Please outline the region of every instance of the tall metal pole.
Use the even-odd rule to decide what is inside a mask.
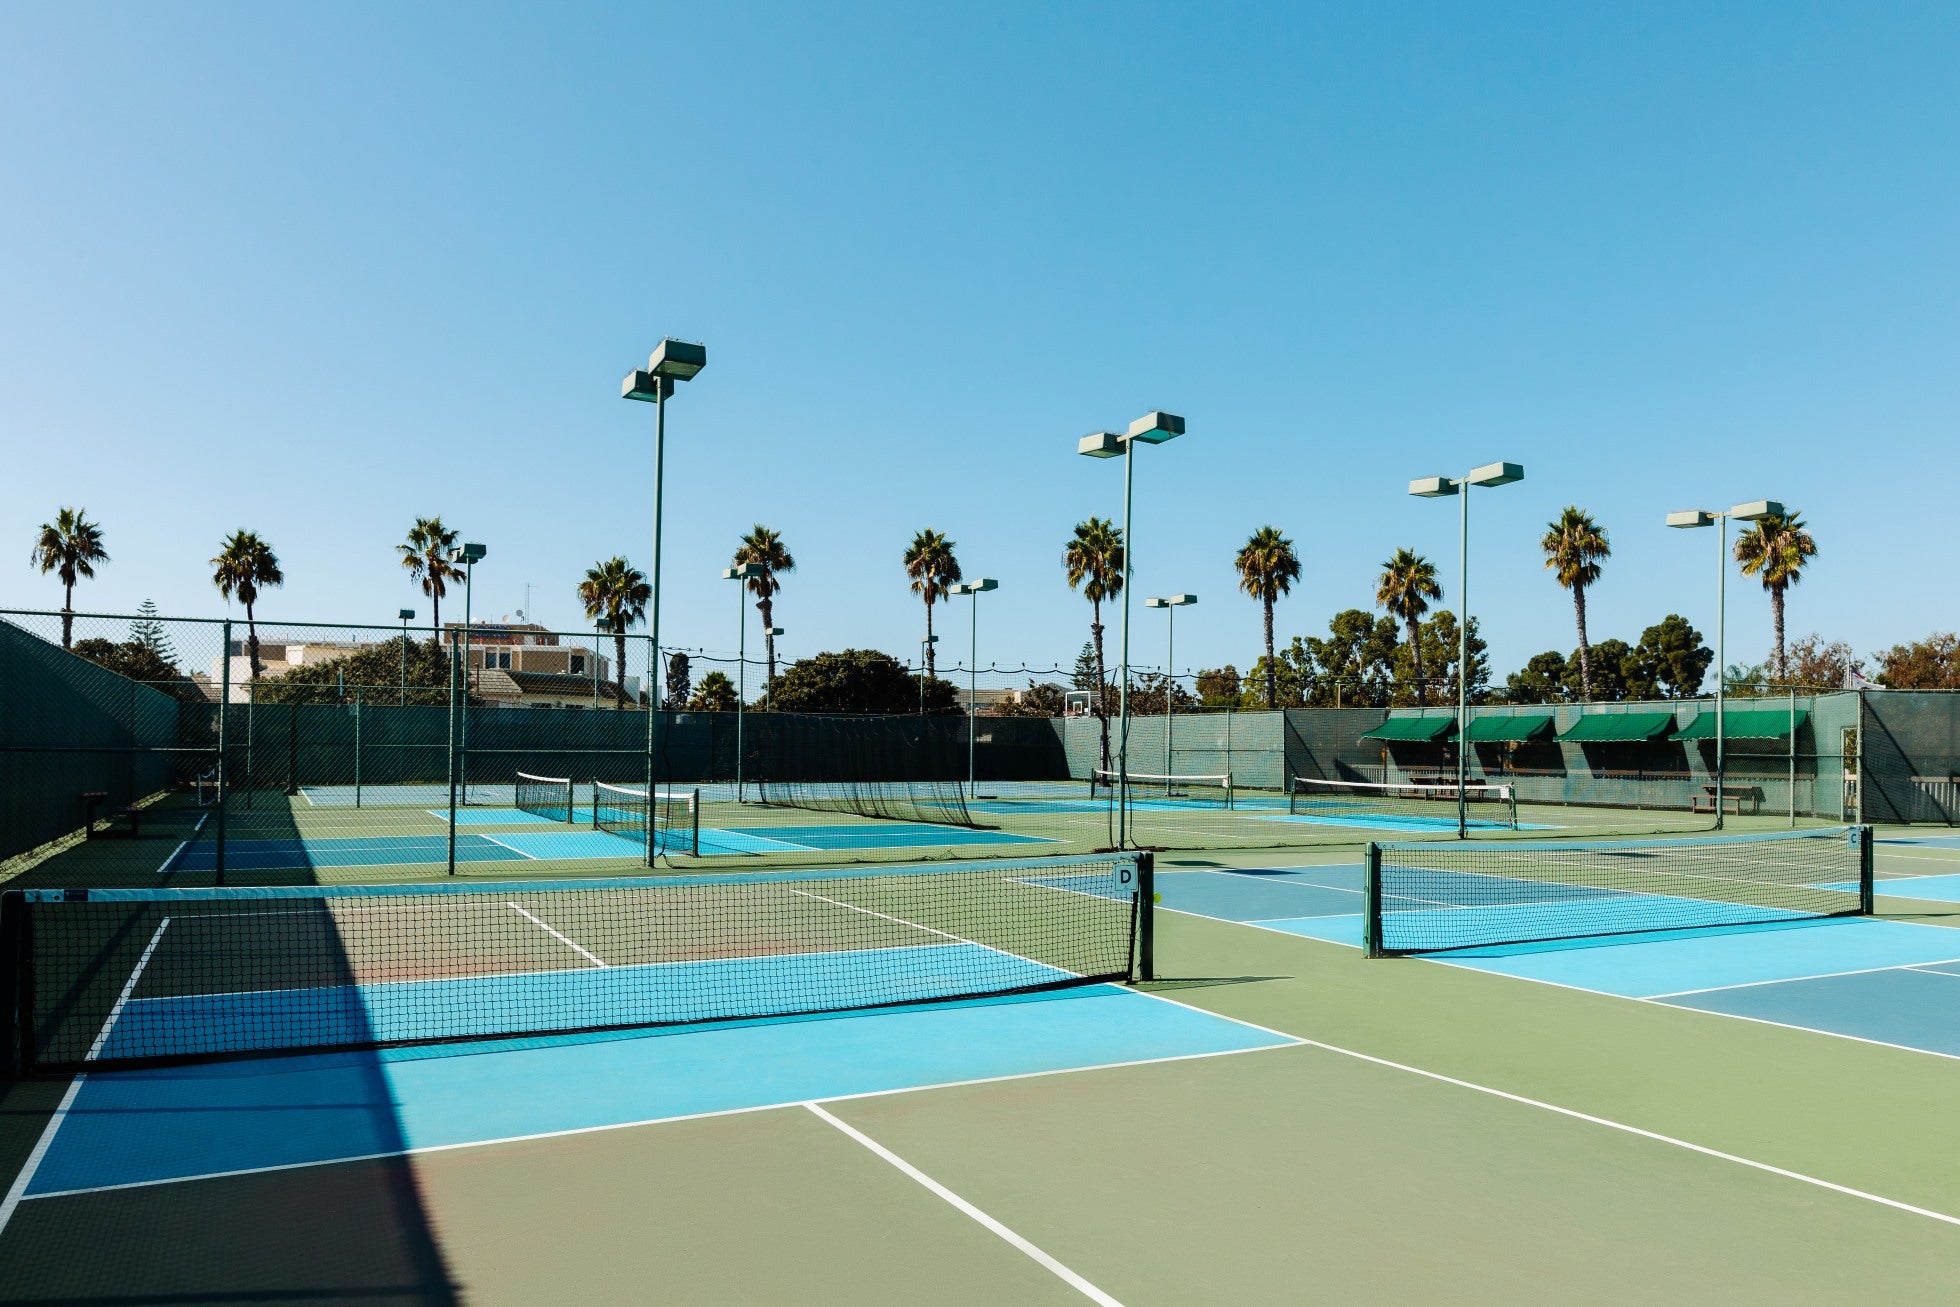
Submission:
[[[1167,664],[1165,687],[1165,781],[1166,797],[1170,796],[1172,787],[1173,759],[1172,729],[1173,725],[1175,679],[1174,664],[1174,640],[1176,604],[1166,605],[1168,617]]]
[[[406,706],[407,651],[408,647],[408,618],[402,618],[401,674],[401,684],[399,706]]]
[[[1127,751],[1129,728],[1128,707],[1132,553],[1131,537],[1134,437],[1126,437],[1124,444],[1124,521],[1122,543],[1122,628],[1120,642],[1118,781],[1117,848],[1127,847],[1128,770]]]
[[[746,584],[742,578],[737,577],[738,610],[738,682],[736,760],[737,803],[743,802],[744,772],[744,728],[746,668],[745,651],[746,619]]]
[[[1716,696],[1715,767],[1715,830],[1724,829],[1725,729],[1725,693],[1726,671],[1725,651],[1726,535],[1728,513],[1716,514],[1718,530],[1718,588],[1717,655],[1718,672]]]
[[[1789,756],[1789,824],[1793,829],[1796,824],[1797,809],[1796,805],[1797,771],[1797,727],[1795,686],[1791,685],[1789,692],[1788,752]]]
[[[217,801],[214,860],[216,885],[224,884],[227,812],[229,797],[228,723],[230,712],[232,623],[228,619],[224,622],[222,636],[225,655],[222,660],[221,687],[217,733],[218,758],[217,777]]]
[[[971,593],[972,605],[970,620],[969,691],[969,770],[968,799],[977,800],[976,755],[977,713],[977,614],[980,591],[976,590]]]
[[[463,806],[469,804],[467,763],[469,694],[471,682],[469,659],[470,655],[473,587],[473,562],[466,561],[466,613],[461,646],[461,673],[462,691],[458,708],[459,720],[459,738],[457,752],[458,785]]]
[[[649,573],[649,600],[648,609],[650,661],[648,674],[650,682],[661,679],[660,640],[661,555],[664,475],[664,404],[673,387],[672,380],[661,378],[656,388],[656,433],[654,449],[652,558]],[[645,766],[648,809],[645,855],[645,865],[654,866],[659,846],[655,830],[654,814],[657,809],[657,777],[658,733],[663,723],[659,687],[650,683],[649,692]],[[614,670],[623,695],[624,667]]]
[[[1457,734],[1457,798],[1459,839],[1467,839],[1467,727],[1468,637],[1469,609],[1467,591],[1468,564],[1467,560],[1468,508],[1472,487],[1467,479],[1459,484],[1460,507],[1459,648]]]

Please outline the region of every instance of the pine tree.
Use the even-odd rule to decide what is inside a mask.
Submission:
[[[164,662],[175,663],[176,657],[154,601],[146,599],[138,607],[138,618],[130,625],[130,642],[139,645],[153,653]]]

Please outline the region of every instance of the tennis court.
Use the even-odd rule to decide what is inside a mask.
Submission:
[[[1960,1179],[1951,1168],[1960,1035],[1938,999],[1960,982],[1960,938],[1929,894],[1960,875],[1960,849],[1889,834],[1875,843],[1877,915],[1817,916],[1372,960],[1362,958],[1367,861],[1214,854],[1158,862],[1154,982],[1124,983],[1135,960],[1118,863],[996,862],[801,872],[716,876],[107,892],[52,904],[39,952],[70,947],[99,961],[37,1027],[47,1060],[91,1070],[10,1082],[1,1144],[9,1177],[0,1301],[189,1299],[398,1301],[1277,1302],[1329,1294],[1466,1301],[1950,1301],[1960,1258]],[[833,993],[841,984],[886,1005],[753,1016],[774,997]],[[1807,888],[1819,865],[1757,852],[1751,866]],[[1457,893],[1496,901],[1487,873],[1469,872]]]

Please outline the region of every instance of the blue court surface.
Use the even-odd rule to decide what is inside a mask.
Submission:
[[[699,833],[699,854],[705,856],[834,850],[1054,843],[1041,837],[920,823],[883,822],[860,825],[758,827],[729,830],[703,827]],[[226,843],[226,867],[239,871],[326,867],[438,864],[446,861],[448,835],[328,838],[232,839]],[[536,818],[539,829],[457,834],[457,862],[474,864],[561,860],[633,859],[642,856],[640,839]],[[216,865],[216,846],[207,839],[183,847],[158,870],[168,872],[212,871]],[[662,831],[659,837],[681,852],[679,831]]]
[[[1960,874],[1889,878],[1876,882],[1876,892],[1882,896],[1914,899],[1939,902],[1960,902]]]
[[[1420,960],[1390,959],[1366,962],[1370,966],[1420,965],[1424,961],[1626,998],[1719,1013],[1960,1057],[1960,930],[1938,925],[1876,918],[1842,917],[1702,928],[1456,951]],[[1160,871],[1156,880],[1162,907],[1359,949],[1362,930],[1360,906],[1362,867],[1348,865],[1236,871]],[[1960,899],[1960,876],[1880,881],[1881,895],[1896,896],[1905,884],[1916,897],[1930,896],[1924,880]],[[1609,910],[1623,916],[1630,906],[1620,899]]]
[[[513,1140],[974,1081],[1244,1052],[1294,1045],[1293,1039],[1115,985],[1095,985],[1054,993],[707,1027],[229,1061],[177,1068],[96,1073],[82,1078],[25,1190],[28,1198]]]

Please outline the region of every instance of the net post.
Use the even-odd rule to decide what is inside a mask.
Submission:
[[[1504,785],[1501,790],[1505,798],[1508,815],[1508,824],[1510,829],[1514,830],[1518,829],[1517,803],[1515,785]]]
[[[1154,910],[1156,898],[1154,882],[1154,854],[1145,850],[1137,855],[1138,934],[1137,957],[1138,980],[1149,981],[1156,979],[1154,960]]]
[[[701,804],[700,791],[698,787],[690,792],[688,804],[690,819],[690,837],[689,846],[691,856],[700,856],[700,810]]]
[[[1875,850],[1874,827],[1867,825],[1854,828],[1859,845],[1860,868],[1859,885],[1860,906],[1859,911],[1861,915],[1870,916],[1875,914]]]
[[[25,1076],[33,1045],[32,1018],[33,1007],[31,942],[26,897],[19,891],[0,892],[0,1040],[0,1078],[17,1078]]]
[[[1371,840],[1366,846],[1363,891],[1363,946],[1365,957],[1374,958],[1383,957],[1381,919],[1381,845]]]

